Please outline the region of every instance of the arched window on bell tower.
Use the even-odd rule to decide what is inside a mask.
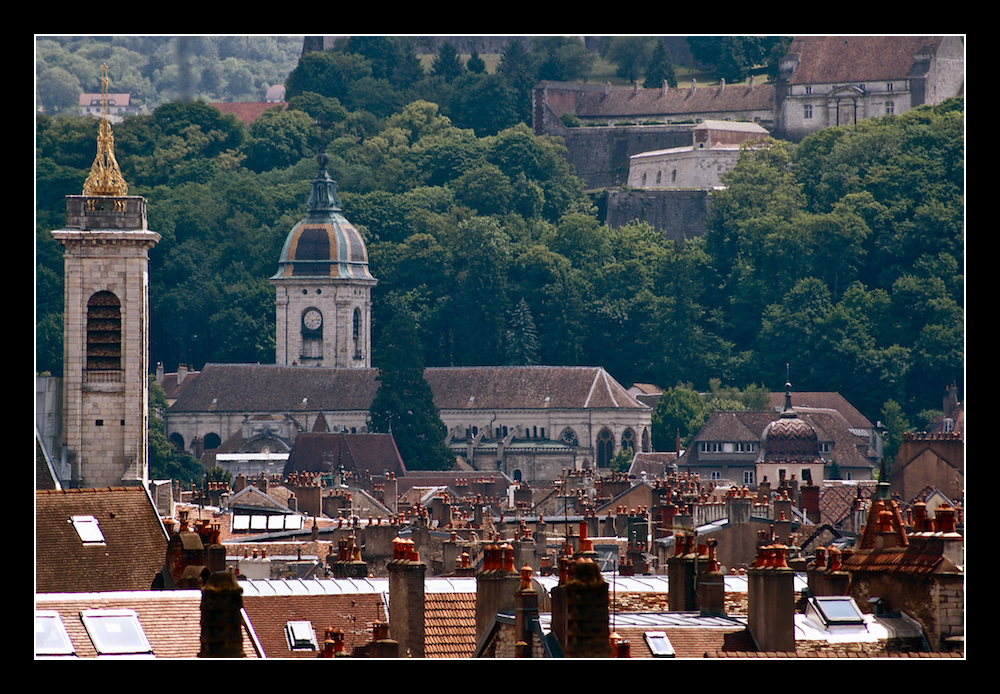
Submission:
[[[354,359],[363,359],[361,328],[361,313],[359,308],[355,308],[353,315],[353,332],[354,354]]]
[[[121,303],[116,295],[107,291],[96,292],[89,300],[87,307],[87,332],[86,339],[87,369],[105,371],[121,369],[122,337]]]

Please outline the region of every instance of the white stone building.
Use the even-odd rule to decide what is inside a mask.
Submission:
[[[769,137],[768,131],[755,123],[711,120],[703,122],[692,129],[692,145],[646,152],[630,156],[628,187],[648,190],[669,189],[712,189],[720,187],[722,175],[735,167],[741,146],[745,140],[759,141]]]

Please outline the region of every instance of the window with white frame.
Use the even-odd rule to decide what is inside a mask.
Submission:
[[[746,486],[750,486],[755,484],[755,474],[753,470],[744,470],[743,475],[743,484]]]
[[[894,113],[894,102],[886,102],[886,114],[889,115],[893,115]]]
[[[53,610],[37,610],[35,614],[35,657],[70,656],[75,655],[75,649],[63,624],[60,614]]]
[[[722,478],[721,471],[714,470],[710,472],[710,479],[713,480],[721,480]]]
[[[290,650],[318,650],[318,644],[315,631],[310,621],[300,620],[287,622],[285,630]]]
[[[751,442],[739,442],[735,444],[735,448],[736,452],[741,453],[748,453],[756,451],[756,444]]]
[[[92,641],[100,656],[153,656],[152,649],[139,622],[137,613],[129,608],[119,610],[86,610],[81,613],[81,618]]]
[[[716,442],[702,442],[700,445],[701,452],[708,453],[715,453],[722,452],[723,448],[723,444]]]
[[[813,106],[807,103],[804,107],[804,119],[812,119],[813,115]]]

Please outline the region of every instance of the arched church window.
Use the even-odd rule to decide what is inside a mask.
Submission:
[[[598,434],[596,443],[597,447],[596,455],[598,468],[608,468],[614,452],[614,438],[611,432],[607,428],[603,428]]]
[[[122,334],[121,305],[117,296],[107,291],[101,291],[93,295],[88,302],[87,313],[87,370],[121,370]]]
[[[629,427],[622,435],[621,448],[628,448],[635,452],[636,452],[635,432]]]
[[[572,428],[568,427],[562,431],[560,436],[560,440],[564,443],[568,445],[575,446],[579,445],[579,444],[576,432]]]
[[[214,433],[208,433],[204,438],[204,446],[205,450],[211,450],[217,448],[221,445],[221,438],[218,434]]]

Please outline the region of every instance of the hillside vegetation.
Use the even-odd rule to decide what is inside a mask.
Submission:
[[[673,385],[782,388],[788,364],[796,390],[838,390],[875,422],[891,400],[909,416],[940,406],[943,387],[955,380],[964,393],[964,121],[962,100],[819,133],[796,145],[776,140],[765,150],[744,152],[724,191],[714,194],[707,236],[678,246],[640,221],[615,230],[602,223],[555,139],[535,136],[516,114],[523,88],[514,88],[515,56],[501,58],[496,73],[424,74],[425,98],[436,84],[441,98],[405,100],[405,89],[381,89],[405,63],[380,74],[370,45],[366,54],[340,51],[325,59],[356,67],[355,79],[323,83],[327,72],[305,59],[289,75],[289,110],[268,112],[248,130],[239,121],[197,101],[172,101],[115,126],[116,153],[131,192],[149,201],[149,226],[164,237],[150,254],[151,362],[200,368],[205,362],[274,362],[274,293],[269,283],[287,233],[304,214],[317,151],[325,145],[347,217],[365,234],[373,274],[379,278],[373,311],[374,343],[397,311],[414,317],[427,366],[522,363],[603,365],[620,381]],[[36,369],[61,373],[62,252],[49,233],[63,224],[65,194],[79,194],[95,153],[97,125],[93,118],[40,116],[37,120]],[[502,104],[509,94],[512,113],[480,106]]]

